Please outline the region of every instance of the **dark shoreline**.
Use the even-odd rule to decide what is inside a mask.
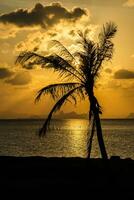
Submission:
[[[114,157],[108,160],[96,159],[72,158],[56,158],[34,157],[20,157],[0,156],[0,189],[13,190],[44,190],[47,188],[59,188],[63,187],[68,189],[72,187],[75,188],[87,188],[89,192],[93,190],[98,191],[104,191],[108,190],[113,191],[128,191],[132,194],[134,194],[134,183],[133,185],[134,177],[134,160],[130,159],[121,159],[118,157]]]
[[[28,121],[32,120],[35,121],[33,120],[37,121],[41,121],[46,119],[46,117],[42,118],[0,118],[0,121],[12,121],[17,120],[15,121],[19,120],[17,121],[30,120]],[[119,120],[132,120],[133,122],[134,118],[129,118],[125,117],[127,118],[101,118],[102,122],[103,120],[105,121],[112,120],[116,120],[114,121]],[[76,119],[81,120],[88,120],[88,118],[54,118],[51,120],[72,120],[70,119],[78,120]]]

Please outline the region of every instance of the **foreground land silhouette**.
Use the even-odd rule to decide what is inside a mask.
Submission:
[[[47,193],[47,189],[51,188],[52,192],[54,187],[59,189],[64,188],[64,190],[69,191],[70,188],[76,189],[80,189],[84,188],[84,192],[99,191],[104,192],[109,191],[112,195],[114,191],[115,192],[120,192],[120,195],[124,196],[124,192],[128,192],[128,195],[134,195],[134,186],[133,182],[134,178],[134,160],[128,159],[121,159],[118,157],[114,157],[108,160],[98,159],[71,158],[56,158],[34,157],[10,157],[2,156],[0,159],[1,166],[0,164],[0,186],[1,190],[6,189],[7,192],[9,190],[20,191],[32,190],[35,191],[39,190]]]

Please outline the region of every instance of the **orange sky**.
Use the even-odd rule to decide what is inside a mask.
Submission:
[[[112,61],[103,66],[100,78],[99,78],[95,92],[102,106],[103,112],[103,117],[127,117],[129,113],[134,112],[134,45],[134,21],[134,0],[114,0],[110,1],[104,0],[70,0],[59,1],[61,5],[55,3],[49,0],[45,1],[43,0],[39,1],[33,0],[29,1],[25,0],[6,0],[8,1],[0,0],[0,42],[1,46],[0,51],[0,89],[1,93],[0,104],[0,118],[23,117],[38,116],[47,114],[54,102],[48,98],[42,98],[42,101],[38,104],[34,105],[34,98],[37,91],[43,86],[58,81],[56,76],[50,71],[43,70],[39,68],[29,70],[23,69],[19,66],[15,66],[14,63],[16,57],[22,50],[36,50],[37,52],[45,55],[48,51],[48,42],[53,39],[59,40],[61,42],[73,53],[76,47],[76,37],[75,33],[79,30],[89,29],[89,38],[97,40],[97,35],[102,25],[108,21],[114,21],[118,27],[118,31],[114,40],[115,50]],[[81,102],[75,107],[69,104],[63,107],[63,111],[68,112],[73,110],[79,113],[84,113],[88,112],[88,102]],[[35,5],[40,2],[38,7]],[[33,14],[35,11],[36,15]]]

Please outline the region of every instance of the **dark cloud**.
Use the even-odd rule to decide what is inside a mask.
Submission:
[[[10,77],[14,74],[13,72],[6,68],[0,68],[0,79],[2,79]]]
[[[126,69],[121,69],[117,71],[116,71],[114,75],[114,78],[117,79],[134,79],[134,71],[124,70]]]
[[[27,72],[22,72],[24,73],[19,73],[14,76],[14,77],[10,79],[5,81],[5,82],[10,84],[13,85],[25,85],[29,83],[30,83],[31,79],[31,77],[29,73]]]
[[[0,15],[0,22],[6,24],[10,23],[15,25],[19,27],[32,26],[39,25],[44,28],[51,26],[57,23],[62,19],[74,21],[81,17],[81,16],[86,15],[86,11],[85,10],[78,7],[73,9],[72,11],[67,10],[65,7],[61,6],[62,5],[58,3],[54,3],[49,6],[43,6],[43,5],[39,3],[38,2],[32,10],[24,9],[19,9],[15,11],[5,14]]]

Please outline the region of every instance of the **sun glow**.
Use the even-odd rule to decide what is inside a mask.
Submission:
[[[87,120],[77,119],[70,120],[72,119],[68,120],[67,119],[66,126],[68,130],[69,130],[70,134],[68,134],[69,138],[69,142],[73,149],[75,149],[74,155],[79,155],[84,145],[85,147],[85,148],[83,152],[83,155],[81,156],[86,156],[86,142],[85,137],[87,137],[87,132],[88,122]],[[74,146],[75,144],[75,148],[73,148]],[[81,145],[82,143],[82,147]]]

